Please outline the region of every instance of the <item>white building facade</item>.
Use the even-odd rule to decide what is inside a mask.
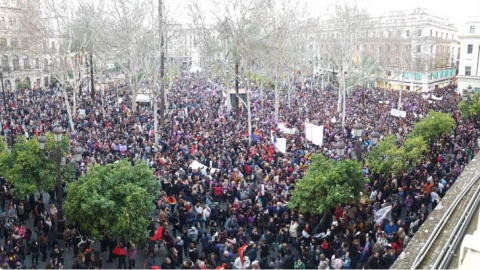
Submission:
[[[379,71],[376,75],[375,82],[371,87],[385,87],[393,89],[403,89],[409,91],[430,91],[437,88],[455,84],[458,64],[458,44],[457,29],[449,22],[447,17],[435,14],[424,8],[417,8],[412,10],[390,12],[379,16],[373,15],[367,16],[371,26],[361,30],[364,33],[357,33],[361,38],[355,49],[356,53],[354,57],[358,60],[362,54],[370,56],[378,65]],[[327,51],[322,52],[322,48],[332,44],[331,39],[335,39],[335,30],[321,35],[319,48],[320,62]],[[331,67],[324,67],[328,72],[332,71]]]
[[[480,16],[478,17],[470,17],[460,30],[459,38],[461,46],[460,53],[460,59],[458,81],[458,91],[461,93],[471,86],[471,89],[476,92],[480,92],[480,21]]]
[[[33,89],[47,86],[50,82],[51,75],[49,69],[51,65],[47,57],[41,53],[44,48],[53,49],[57,46],[54,42],[47,44],[43,41],[38,42],[30,39],[28,34],[22,30],[20,15],[22,11],[18,1],[11,0],[0,2],[0,65],[3,76],[5,91],[13,91],[19,87],[28,85]]]

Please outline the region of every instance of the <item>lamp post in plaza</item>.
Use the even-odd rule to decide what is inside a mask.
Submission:
[[[357,138],[362,136],[363,129],[363,125],[361,123],[357,123],[353,125],[353,129],[355,137],[357,137]]]
[[[55,154],[51,156],[56,160],[57,164],[57,207],[58,211],[57,218],[57,232],[63,232],[65,225],[65,220],[63,216],[63,212],[62,208],[63,202],[63,185],[61,175],[61,166],[64,166],[66,163],[66,158],[62,156],[60,145],[61,140],[63,135],[63,130],[60,126],[56,126],[52,131],[56,143]],[[37,139],[39,149],[42,153],[45,149],[47,138],[42,133]]]
[[[65,226],[65,219],[63,215],[63,208],[62,210],[63,202],[63,184],[61,176],[61,166],[65,166],[67,162],[67,158],[63,156],[61,151],[60,144],[64,130],[60,127],[55,127],[52,131],[54,135],[54,139],[56,143],[56,148],[54,158],[57,162],[57,207],[58,211],[57,220],[57,232],[63,233]],[[73,149],[74,157],[74,162],[79,163],[82,159],[82,155],[84,151],[83,147],[78,146]],[[47,139],[43,134],[37,138],[40,150],[44,150]]]
[[[63,185],[61,177],[61,165],[65,165],[65,161],[64,157],[62,157],[61,153],[60,144],[63,134],[63,130],[60,126],[56,126],[52,131],[54,135],[54,139],[56,143],[55,157],[57,161],[57,208],[58,210],[57,229],[58,232],[64,232],[64,227],[65,221],[63,216],[63,212],[62,208],[63,204]]]
[[[345,143],[341,140],[337,142],[334,146],[336,150],[336,152],[339,157],[344,156],[345,150]]]
[[[6,96],[4,89],[4,85],[3,74],[2,70],[0,68],[0,76],[2,91],[3,95],[5,114],[4,116],[5,120],[8,114],[8,110]],[[4,131],[5,147],[8,148],[7,141],[7,131],[5,130],[2,131]],[[1,123],[2,127],[1,128],[3,129],[3,123]]]
[[[380,136],[380,133],[376,131],[373,131],[371,134],[372,144],[374,145],[378,144]]]

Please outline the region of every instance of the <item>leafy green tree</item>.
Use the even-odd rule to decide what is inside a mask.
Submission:
[[[425,141],[422,137],[408,137],[401,147],[398,141],[397,143],[394,135],[390,135],[383,140],[379,142],[377,146],[373,148],[373,150],[366,155],[365,159],[368,166],[371,171],[385,175],[396,174],[399,172],[408,170],[415,166],[423,157],[424,153],[427,149],[427,145]]]
[[[336,162],[334,160],[325,158],[323,155],[316,155],[311,157],[311,164],[304,177],[298,181],[293,191],[288,203],[290,208],[294,208],[298,207],[301,212],[320,213],[334,207],[339,203],[345,203],[359,200],[361,195],[360,193],[364,191],[364,186],[367,180],[363,175],[361,169],[361,163],[351,160],[343,160]]]
[[[480,92],[474,94],[471,100],[467,102],[463,100],[458,104],[458,108],[462,114],[463,117],[476,116],[480,114]]]
[[[47,140],[45,147],[45,151],[41,153],[38,147],[38,143],[35,136],[29,140],[22,136],[17,138],[11,151],[6,151],[3,146],[0,150],[0,172],[9,183],[13,185],[12,191],[14,196],[21,198],[28,194],[33,194],[37,191],[41,193],[54,189],[57,183],[57,161],[54,157],[56,144],[51,133],[46,134]],[[69,179],[73,179],[75,171],[74,165],[67,163],[62,169],[62,180]],[[67,137],[63,136],[60,145],[61,153],[69,153],[69,142]],[[50,159],[46,158],[44,152],[49,152],[51,157]]]
[[[122,160],[117,163],[104,166],[97,165],[89,168],[88,174],[82,176],[75,182],[68,185],[66,189],[67,196],[64,209],[68,221],[77,221],[90,238],[97,239],[101,238],[104,231],[109,230],[115,235],[119,236],[128,241],[143,242],[147,239],[148,235],[147,227],[149,223],[149,215],[153,213],[155,207],[152,203],[159,193],[160,186],[152,171],[145,162],[139,162],[132,166],[128,161]]]
[[[417,137],[418,136],[422,137],[425,141],[429,142],[433,142],[440,138],[443,135],[451,131],[455,125],[455,121],[450,114],[438,112],[431,110],[425,118],[415,124],[414,129],[409,136]]]
[[[389,174],[393,172],[395,166],[395,162],[399,157],[399,153],[398,148],[396,144],[396,139],[394,135],[390,135],[381,141],[365,156],[365,160],[368,166],[371,171],[383,174]]]

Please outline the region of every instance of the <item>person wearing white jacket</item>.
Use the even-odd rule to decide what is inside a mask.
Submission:
[[[290,225],[289,232],[290,240],[292,243],[296,243],[297,242],[298,234],[298,222],[293,220],[292,220]]]
[[[249,268],[251,263],[248,257],[249,256],[244,256],[243,259],[244,257],[243,266],[240,259],[240,257],[237,257],[233,265],[233,269],[247,269]]]

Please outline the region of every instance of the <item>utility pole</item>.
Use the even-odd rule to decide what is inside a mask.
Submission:
[[[158,3],[159,26],[160,44],[161,48],[160,49],[160,95],[160,102],[161,126],[164,127],[165,121],[165,98],[164,75],[165,71],[164,56],[164,35],[163,12],[163,0],[159,0]],[[156,100],[153,102],[157,102]]]

